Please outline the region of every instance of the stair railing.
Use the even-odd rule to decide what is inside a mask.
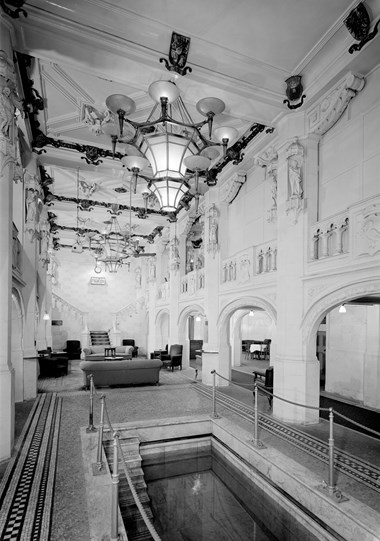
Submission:
[[[162,541],[147,515],[138,495],[128,470],[119,438],[119,433],[113,428],[107,407],[106,400],[106,396],[103,394],[99,396],[101,405],[100,419],[97,452],[97,466],[100,471],[103,467],[102,457],[103,441],[104,418],[105,416],[110,431],[113,435],[113,457],[112,480],[111,526],[110,527],[111,532],[110,541],[119,541],[118,526],[118,522],[119,500],[118,496],[119,486],[119,477],[118,470],[119,460],[121,460],[122,466],[127,482],[135,503],[153,540],[156,541]],[[96,388],[93,382],[93,375],[89,375],[90,383],[90,423],[92,427],[93,411],[93,396],[98,395]],[[94,427],[94,431],[98,430]]]

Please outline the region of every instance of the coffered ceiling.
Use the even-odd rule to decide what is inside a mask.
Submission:
[[[248,133],[254,122],[274,128],[280,118],[289,112],[284,102],[287,77],[302,74],[307,106],[317,99],[329,83],[349,70],[367,73],[378,62],[380,38],[358,54],[348,54],[348,48],[354,41],[342,22],[358,3],[344,0],[183,0],[32,0],[23,5],[28,17],[21,16],[15,23],[15,48],[21,54],[33,58],[26,70],[36,94],[42,96],[43,106],[35,117],[44,136],[68,145],[41,145],[39,161],[53,181],[49,189],[57,197],[50,209],[56,216],[58,245],[70,246],[75,242],[78,217],[89,228],[100,229],[109,218],[107,204],[118,203],[123,209],[118,219],[122,228],[128,229],[131,218],[133,234],[140,235],[140,244],[147,245],[147,236],[155,234],[169,222],[150,198],[147,217],[142,211],[144,204],[141,192],[147,182],[139,180],[136,194],[129,193],[131,174],[122,167],[119,157],[128,151],[128,146],[117,144],[117,157],[112,158],[110,138],[98,131],[96,119],[92,123],[86,112],[89,108],[100,114],[106,112],[105,99],[110,94],[124,94],[136,101],[137,109],[131,117],[136,122],[145,121],[154,104],[146,91],[153,81],[172,78],[160,58],[168,56],[172,31],[191,38],[187,62],[192,72],[175,80],[182,98],[194,121],[203,120],[194,106],[203,97],[216,96],[227,104],[224,113],[215,119],[214,126],[227,125],[237,128],[240,138]],[[88,160],[79,145],[102,149],[106,152],[95,160]],[[371,0],[365,3],[372,18],[380,14],[380,0]],[[92,211],[77,209],[76,199],[87,199],[104,205],[91,205]],[[250,144],[255,145],[275,135],[263,131]],[[201,183],[203,192],[208,187]]]

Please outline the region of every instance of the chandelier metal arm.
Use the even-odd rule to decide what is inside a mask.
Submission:
[[[208,124],[208,119],[193,124],[179,121],[173,118],[169,114],[161,115],[158,119],[152,121],[148,121],[139,123],[131,120],[124,116],[124,121],[132,125],[136,130],[140,130],[146,128],[155,126],[158,124],[163,124],[168,123],[189,128],[193,128],[199,130],[206,124]]]

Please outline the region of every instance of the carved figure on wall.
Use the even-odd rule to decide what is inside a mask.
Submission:
[[[32,237],[35,235],[37,226],[37,212],[38,196],[38,192],[32,189],[26,189],[26,223],[25,230],[30,233]]]
[[[207,247],[208,251],[212,253],[213,257],[215,257],[216,252],[218,248],[218,212],[215,206],[216,205],[212,205],[209,210],[208,216],[209,218],[209,242]]]
[[[289,158],[288,162],[289,170],[290,195],[291,196],[296,196],[301,197],[303,193],[302,185],[301,172],[301,160],[296,156]]]
[[[250,264],[251,264],[249,259],[247,256],[243,256],[240,262],[240,278],[241,282],[245,282],[249,280],[250,278]]]
[[[141,272],[141,268],[139,267],[138,266],[135,270],[135,283],[137,288],[141,288],[142,279]]]
[[[276,175],[272,175],[271,193],[272,201],[272,208],[277,208],[277,180]]]
[[[51,249],[49,249],[49,252],[50,260],[48,265],[47,274],[51,276],[51,283],[54,285],[58,285],[58,269],[59,263],[54,254],[53,254]]]
[[[149,278],[152,282],[153,281],[156,279],[156,267],[154,259],[150,259],[149,264]]]
[[[9,139],[12,137],[11,129],[15,123],[15,112],[16,108],[22,111],[22,103],[17,94],[15,84],[11,80],[6,78],[2,75],[0,75],[0,128],[3,136]]]
[[[295,197],[301,199],[303,195],[302,176],[301,172],[301,168],[303,164],[303,148],[298,141],[296,137],[292,143],[287,150],[286,154],[288,159],[288,173],[290,193],[290,197]]]

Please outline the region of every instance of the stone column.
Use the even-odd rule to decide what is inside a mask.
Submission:
[[[170,345],[179,343],[179,296],[180,292],[179,247],[179,243],[177,235],[176,223],[170,223],[170,239],[169,262],[170,273],[169,284],[170,291],[169,306],[170,319],[169,324],[169,343]],[[189,358],[185,359],[183,357],[183,368],[186,368],[189,364]]]
[[[14,370],[11,363],[11,328],[12,254],[12,204],[13,180],[15,161],[15,124],[14,117],[15,107],[12,101],[12,97],[15,90],[15,76],[12,59],[11,33],[13,28],[2,12],[0,12],[0,98],[1,102],[0,157],[0,252],[1,259],[0,272],[0,420],[1,431],[0,446],[0,461],[10,457],[14,441],[15,389]]]
[[[27,224],[27,212],[25,212],[24,220],[25,224],[23,245],[24,257],[24,262],[28,262],[23,267],[23,278],[25,282],[25,286],[23,290],[23,297],[25,300],[25,322],[23,336],[24,372],[24,400],[37,397],[37,380],[39,371],[36,347],[36,317],[38,312],[37,301],[37,270],[38,265],[37,244],[38,238],[36,234],[38,225],[35,219],[32,227],[32,220]],[[33,214],[37,217],[37,203],[40,190],[37,174],[37,168],[36,157],[32,155],[30,160],[24,172],[25,202],[29,193],[29,206],[27,209],[29,217]],[[33,199],[33,204],[30,200],[32,194],[36,196]],[[32,211],[32,204],[34,208]]]
[[[226,348],[229,348],[227,341],[227,337],[220,337],[219,335],[217,322],[219,309],[218,302],[221,272],[220,271],[220,240],[228,237],[223,234],[222,229],[226,224],[226,204],[216,204],[216,191],[212,187],[205,195],[204,241],[205,245],[205,293],[204,300],[205,314],[207,321],[207,335],[203,344],[202,363],[202,382],[207,385],[212,385],[213,381],[212,371],[215,370],[228,379],[230,374],[229,365],[229,350],[226,358]],[[227,385],[227,381],[219,379],[218,384],[222,386]],[[220,341],[222,338],[226,340],[221,345]]]
[[[306,359],[306,349],[301,331],[304,308],[304,291],[302,278],[304,273],[304,248],[306,241],[305,237],[308,233],[308,220],[316,218],[317,197],[315,191],[317,186],[318,148],[318,141],[314,136],[308,140],[304,137],[294,138],[293,134],[298,132],[303,135],[304,118],[301,112],[284,119],[280,131],[284,138],[279,144],[277,210],[278,232],[277,275],[277,353],[272,362],[274,366],[274,393],[296,403],[317,407],[319,403],[319,365],[316,356],[312,359]],[[307,423],[318,422],[318,410],[310,410],[275,399],[273,403],[273,415],[284,421],[294,423]]]

